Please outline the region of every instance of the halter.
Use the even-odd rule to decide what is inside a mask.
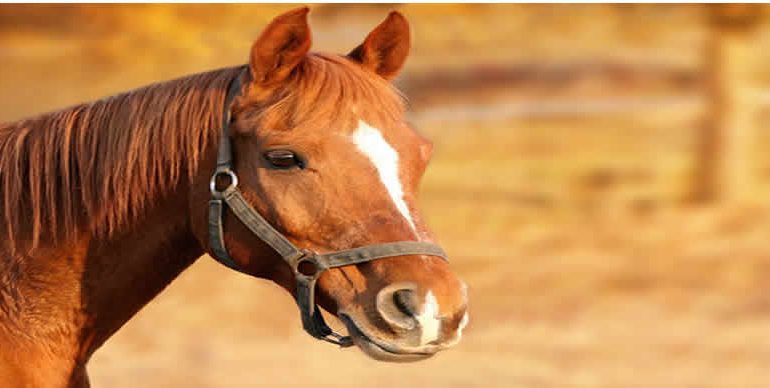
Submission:
[[[296,301],[299,308],[304,330],[313,337],[344,347],[353,346],[352,338],[335,333],[325,322],[315,302],[315,283],[324,271],[329,269],[363,263],[382,258],[409,255],[425,255],[441,257],[446,260],[446,255],[442,248],[432,243],[416,241],[403,241],[369,245],[355,248],[322,254],[298,248],[266,221],[243,197],[238,189],[238,176],[232,168],[232,147],[229,131],[231,121],[230,106],[234,97],[239,93],[241,88],[239,76],[230,83],[225,101],[221,138],[218,151],[216,169],[211,178],[210,187],[212,198],[209,202],[208,220],[209,245],[215,259],[224,265],[239,272],[245,272],[228,253],[225,246],[222,221],[226,203],[230,210],[250,231],[273,249],[291,267],[296,279]],[[216,186],[219,177],[227,177],[229,182],[227,187],[221,190]]]

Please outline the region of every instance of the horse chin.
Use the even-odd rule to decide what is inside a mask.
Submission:
[[[431,357],[435,353],[421,352],[407,349],[391,343],[386,343],[381,340],[376,340],[363,332],[359,325],[347,315],[341,313],[339,316],[341,320],[345,324],[350,335],[355,345],[365,354],[371,358],[380,361],[405,363],[423,360]]]

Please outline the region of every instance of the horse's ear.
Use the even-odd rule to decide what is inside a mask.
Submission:
[[[311,36],[307,18],[309,8],[303,7],[285,13],[274,18],[254,43],[251,49],[250,68],[254,82],[261,85],[270,85],[284,80],[299,63],[306,57],[311,45]]]
[[[349,53],[348,57],[360,63],[386,79],[392,79],[399,73],[408,55],[410,47],[410,31],[408,21],[401,13],[394,11],[367,36],[364,42]]]

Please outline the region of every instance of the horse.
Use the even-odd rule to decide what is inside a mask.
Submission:
[[[405,101],[391,83],[404,64],[410,48],[410,30],[406,17],[395,11],[368,34],[362,43],[346,55],[312,52],[307,8],[298,8],[274,18],[253,43],[247,64],[191,75],[0,126],[0,284],[0,385],[16,387],[88,387],[87,361],[98,348],[183,271],[206,253],[239,272],[276,283],[297,298],[304,328],[314,337],[345,346],[354,345],[373,359],[398,362],[422,360],[458,343],[467,322],[467,286],[453,273],[416,206],[418,185],[431,157],[432,144],[405,121]],[[341,320],[349,335],[344,337],[329,331],[316,304]]]

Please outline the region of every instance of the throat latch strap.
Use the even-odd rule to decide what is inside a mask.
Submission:
[[[300,310],[303,327],[311,336],[345,347],[353,345],[352,339],[333,332],[325,322],[315,302],[315,285],[322,273],[328,269],[363,263],[383,258],[408,255],[424,255],[441,257],[446,260],[447,256],[441,247],[431,243],[416,241],[403,241],[377,244],[328,253],[320,254],[300,249],[293,244],[264,219],[244,198],[238,189],[238,178],[232,167],[232,148],[229,131],[231,102],[241,90],[239,76],[231,82],[226,99],[223,124],[217,158],[217,167],[210,181],[211,200],[209,201],[208,224],[210,250],[214,258],[225,266],[240,272],[246,272],[229,254],[225,246],[223,221],[226,206],[239,221],[283,258],[293,271],[297,285],[295,295],[297,304]],[[220,190],[218,183],[227,182],[227,187]]]

